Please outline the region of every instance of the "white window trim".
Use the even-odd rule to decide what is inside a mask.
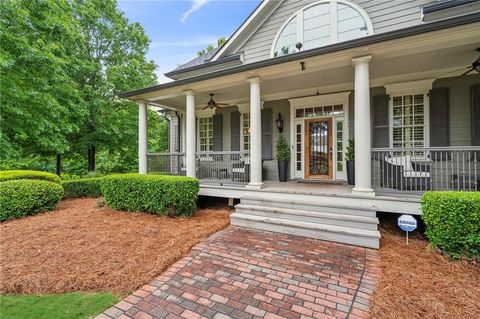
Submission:
[[[368,36],[373,35],[374,31],[373,25],[366,11],[362,7],[357,4],[347,0],[322,0],[310,4],[300,9],[287,19],[281,27],[277,32],[274,38],[271,49],[270,53],[270,57],[274,57],[275,52],[275,48],[282,32],[285,28],[293,19],[297,18],[297,42],[301,42],[303,44],[303,33],[304,20],[303,15],[304,11],[314,6],[324,3],[330,3],[330,20],[332,40],[331,44],[338,43],[337,24],[337,3],[342,4],[350,7],[359,13],[363,18],[367,25],[368,32]]]
[[[332,180],[337,180],[336,161],[336,126],[335,120],[342,117],[344,122],[343,133],[343,154],[346,154],[346,148],[348,144],[349,132],[349,116],[348,112],[349,108],[349,98],[351,91],[319,95],[289,99],[290,105],[290,123],[293,123],[293,127],[290,131],[290,136],[291,154],[295,154],[295,124],[301,121],[302,123],[302,174],[305,179],[305,147],[304,143],[305,127],[304,122],[306,118],[302,118],[296,119],[295,116],[296,109],[300,108],[313,107],[325,105],[343,104],[344,114],[336,115],[313,117],[311,118],[322,118],[331,117],[333,127],[332,131],[333,137],[333,149],[334,155],[332,158],[334,165]],[[296,176],[296,165],[290,165],[290,176]],[[344,159],[344,172],[346,169],[346,164]]]
[[[390,148],[393,148],[393,97],[396,96],[422,94],[424,95],[424,124],[425,128],[424,141],[424,147],[428,148],[430,145],[430,116],[429,93],[432,88],[435,79],[425,79],[423,80],[411,81],[407,82],[395,83],[385,85],[386,90],[386,94],[389,95],[389,142]]]
[[[213,116],[215,113],[215,109],[208,109],[204,110],[196,111],[197,120],[196,130],[196,134],[197,138],[196,139],[197,145],[196,149],[199,153],[201,151],[200,148],[200,119],[203,118],[212,118],[212,126],[213,124]],[[212,127],[212,144],[213,142],[213,125]]]

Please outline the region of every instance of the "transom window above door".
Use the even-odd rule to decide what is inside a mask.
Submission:
[[[313,107],[297,108],[295,111],[295,118],[301,118],[305,117],[307,118],[311,117],[328,116],[336,115],[340,115],[344,114],[343,105],[339,104],[340,105],[333,105]]]
[[[359,6],[349,1],[343,0],[337,0],[335,1],[321,1],[308,5],[297,12],[283,25],[274,41],[271,53],[271,57],[281,56],[297,52],[296,43],[302,43],[301,50],[306,50],[327,45],[350,40],[373,34],[373,26],[366,12]]]

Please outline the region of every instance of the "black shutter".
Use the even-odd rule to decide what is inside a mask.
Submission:
[[[430,146],[433,147],[450,146],[449,113],[449,92],[448,88],[436,88],[431,90],[429,95],[430,101]]]
[[[472,124],[471,122],[472,128],[471,130],[472,134],[472,141],[471,146],[480,146],[480,84],[476,84],[471,87],[471,100]]]
[[[240,151],[240,120],[241,114],[239,111],[235,111],[230,113],[231,119],[230,118],[231,138],[231,151]]]
[[[223,114],[214,114],[212,119],[213,125],[213,151],[222,151],[223,147],[223,143],[222,139],[223,133]]]
[[[389,132],[389,95],[379,95],[373,97],[373,147],[376,148],[389,147],[390,143]]]
[[[272,111],[270,108],[262,109],[261,119],[262,129],[262,160],[270,160],[273,158],[272,143]]]

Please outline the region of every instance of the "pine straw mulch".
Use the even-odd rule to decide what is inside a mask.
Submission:
[[[479,318],[480,310],[480,265],[471,262],[451,260],[430,247],[427,240],[420,235],[416,235],[409,238],[409,245],[405,245],[405,233],[400,232],[395,224],[391,222],[381,228],[382,244],[380,251],[381,277],[374,296],[371,318],[387,318],[430,319]]]
[[[140,213],[119,212],[106,208],[96,208],[96,199],[74,199],[62,201],[55,211],[0,224],[0,293],[61,293],[71,291],[109,291],[114,293],[125,294],[136,289],[161,273],[168,266],[183,256],[195,245],[213,233],[225,228],[229,223],[229,208],[201,209],[191,218],[169,218]]]

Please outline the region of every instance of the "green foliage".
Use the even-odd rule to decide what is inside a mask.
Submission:
[[[109,308],[118,301],[118,297],[109,293],[81,293],[76,292],[57,295],[0,295],[0,318],[5,319],[31,319],[38,318],[61,319],[67,318],[74,319],[81,319],[90,318]]]
[[[212,51],[213,50],[217,47],[220,47],[227,41],[225,37],[223,36],[217,39],[217,46],[215,47],[210,43],[208,44],[206,48],[201,50],[197,52],[197,56],[201,56],[208,52]]]
[[[104,178],[101,184],[101,189],[107,205],[114,209],[133,211],[141,211],[170,216],[190,216],[196,211],[196,201],[199,190],[199,183],[197,179],[186,177],[158,175],[122,174],[124,175],[111,175]]]
[[[21,170],[9,170],[7,171],[0,171],[0,182],[2,182],[10,180],[29,179],[44,180],[60,184],[60,178],[56,175],[51,173],[39,171]]]
[[[75,72],[78,68],[77,52],[79,42],[81,43],[79,27],[75,20],[71,6],[67,0],[9,0],[0,2],[0,74],[2,90],[0,97],[1,112],[0,121],[0,159],[18,158],[25,154],[48,154],[61,153],[69,150],[67,135],[79,130],[77,119],[85,114],[79,87],[75,80]]]
[[[279,161],[283,160],[288,161],[290,157],[290,149],[288,144],[283,134],[280,134],[277,140],[276,145],[277,150],[276,157],[278,161]]]
[[[87,150],[94,148],[99,158],[98,168],[104,172],[124,172],[136,169],[137,163],[138,106],[134,103],[116,98],[117,93],[156,84],[155,64],[145,58],[150,41],[139,23],[131,23],[118,8],[116,0],[9,0],[0,2],[0,75],[2,82],[0,129],[0,169],[34,169],[55,171],[55,155],[61,154],[65,172],[83,176],[87,170]],[[149,109],[149,145],[155,150],[165,147],[168,136],[165,121]]]
[[[0,184],[0,221],[4,221],[13,218],[22,217],[28,215],[33,215],[45,211],[54,209],[63,196],[64,192],[62,186],[56,183],[40,180],[32,180],[25,179],[21,180],[13,180],[2,182]]]
[[[64,198],[70,198],[93,197],[102,197],[101,188],[101,181],[104,177],[98,177],[96,178],[86,178],[74,180],[70,180],[62,181],[61,185],[64,189]]]
[[[354,139],[349,139],[348,142],[347,151],[345,155],[347,161],[354,161],[355,159],[355,144]]]
[[[480,192],[425,192],[422,197],[422,218],[427,227],[426,234],[432,245],[439,248],[456,259],[463,256],[480,260]]]

